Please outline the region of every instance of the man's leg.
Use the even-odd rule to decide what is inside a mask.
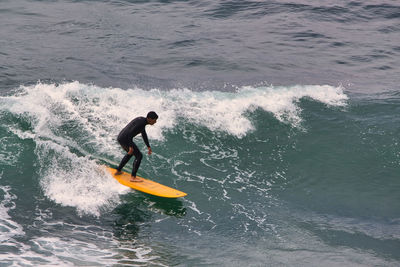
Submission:
[[[135,159],[133,163],[133,167],[131,176],[131,181],[137,181],[135,182],[141,181],[141,179],[137,179],[136,176],[138,170],[140,166],[143,155],[138,148],[134,142],[133,145],[133,154],[135,157]]]
[[[121,171],[126,164],[131,158],[133,155],[134,154],[129,154],[129,148],[123,145],[121,145],[122,147],[127,153],[123,158],[120,163],[117,169],[117,173],[121,173]]]

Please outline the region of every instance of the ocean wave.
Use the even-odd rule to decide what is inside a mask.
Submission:
[[[98,158],[102,156],[107,159],[113,158],[116,162],[122,155],[115,139],[120,129],[136,116],[145,116],[149,110],[156,110],[160,117],[156,125],[148,129],[149,138],[160,142],[164,140],[166,132],[173,131],[178,124],[192,124],[207,128],[211,131],[223,132],[236,137],[242,138],[256,129],[251,119],[251,114],[258,108],[273,115],[279,122],[295,127],[301,127],[302,117],[299,101],[304,98],[311,99],[329,106],[345,106],[348,99],[343,88],[326,85],[307,85],[287,87],[265,87],[249,86],[238,88],[233,92],[208,91],[196,92],[186,89],[178,89],[163,91],[157,89],[145,90],[138,88],[127,90],[116,88],[106,88],[74,82],[59,84],[46,84],[40,83],[30,86],[21,86],[17,92],[10,96],[0,98],[2,112],[11,113],[19,122],[11,122],[3,127],[21,139],[32,139],[36,146],[34,150],[40,167],[40,183],[43,191],[47,197],[64,206],[77,207],[78,213],[99,216],[103,210],[114,206],[118,199],[118,195],[124,192],[123,188],[98,168]]]
[[[348,99],[342,86],[318,85],[301,85],[286,87],[267,87],[247,86],[239,88],[234,92],[227,92],[211,91],[197,92],[187,89],[176,89],[168,91],[162,91],[158,89],[146,90],[135,88],[124,90],[117,88],[103,88],[92,85],[82,84],[78,82],[60,84],[45,84],[39,83],[33,86],[22,86],[20,94],[2,99],[7,103],[9,110],[15,114],[31,116],[37,134],[53,137],[63,135],[59,131],[65,128],[69,130],[77,128],[88,133],[95,145],[97,140],[116,136],[121,127],[137,116],[145,116],[149,110],[155,110],[161,116],[158,122],[149,133],[150,138],[163,140],[163,131],[170,130],[183,120],[204,126],[214,131],[223,131],[238,137],[242,137],[255,128],[247,115],[258,107],[273,114],[279,121],[290,124],[294,127],[299,127],[302,120],[298,101],[303,98],[309,98],[330,106],[345,106]]]

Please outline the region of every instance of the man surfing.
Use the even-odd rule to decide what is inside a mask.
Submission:
[[[142,182],[142,179],[136,177],[136,174],[139,168],[143,155],[140,151],[136,144],[132,140],[135,136],[141,133],[143,139],[148,149],[148,155],[152,155],[152,150],[149,144],[147,134],[145,130],[145,126],[149,124],[154,125],[158,119],[158,115],[154,111],[150,111],[146,117],[138,117],[132,120],[119,134],[117,140],[122,147],[127,153],[122,159],[115,175],[119,175],[122,174],[122,169],[131,158],[133,156],[135,156],[135,159],[133,163],[133,167],[130,182]]]

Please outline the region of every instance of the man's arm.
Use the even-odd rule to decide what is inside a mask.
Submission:
[[[148,149],[148,154],[151,155],[152,153],[152,152],[148,139],[147,134],[144,128],[142,132],[141,131],[142,137]]]

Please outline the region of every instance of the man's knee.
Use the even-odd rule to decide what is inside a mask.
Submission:
[[[140,151],[136,151],[135,150],[134,155],[136,158],[136,160],[141,161],[142,157],[143,159],[143,155]]]

